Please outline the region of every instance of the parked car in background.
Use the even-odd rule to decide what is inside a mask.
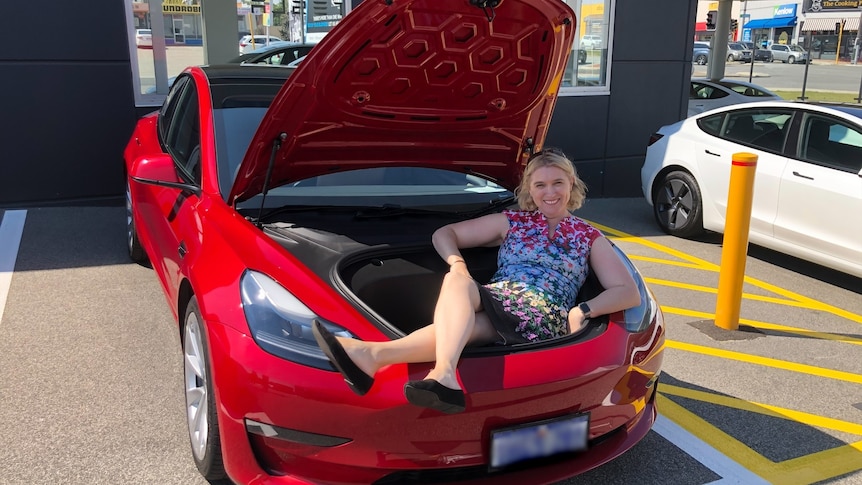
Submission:
[[[430,235],[443,225],[510,208],[530,149],[542,150],[577,23],[574,10],[560,0],[506,0],[489,29],[488,11],[466,1],[405,0],[361,2],[316,45],[296,70],[259,64],[192,66],[178,75],[161,109],[140,118],[125,148],[127,245],[132,260],[149,263],[165,295],[181,349],[182,386],[192,458],[206,481],[239,483],[556,483],[618,458],[648,435],[657,417],[658,384],[665,345],[663,313],[637,269],[618,247],[614,251],[640,289],[641,304],[628,310],[589,318],[587,331],[532,343],[465,348],[457,373],[466,393],[466,411],[450,415],[412,405],[404,398],[404,381],[426,375],[429,363],[394,364],[377,373],[369,393],[357,396],[311,335],[312,325],[321,324],[344,338],[383,341],[400,338],[430,323],[441,282],[450,269],[433,248]],[[475,281],[487,281],[496,270],[498,247],[465,248],[464,258]],[[419,42],[430,37],[445,38],[444,32],[472,32],[469,47],[449,50],[443,42]],[[599,278],[589,277],[574,301],[586,301],[602,290]],[[431,11],[446,23],[400,21]],[[503,62],[475,62],[490,45]],[[501,91],[491,88],[514,73],[519,75]],[[414,58],[418,41],[424,48],[420,59]]]
[[[152,47],[152,33],[151,29],[136,29],[135,33],[135,37],[136,47],[143,48]]]
[[[729,43],[728,46],[727,61],[730,62],[732,61],[751,62],[752,58],[752,51],[744,45],[740,43],[735,42],[733,43]]]
[[[773,55],[774,59],[786,63],[804,63],[808,62],[808,53],[801,47],[797,45],[772,44],[769,48]]]
[[[694,237],[705,231],[724,232],[731,161],[733,153],[748,152],[757,155],[749,235],[749,242],[857,276],[862,277],[862,110],[858,105],[835,105],[782,101],[763,101],[713,110],[661,128],[651,136],[641,175],[643,194],[653,210],[658,225],[667,233],[682,237]]]
[[[229,63],[258,64],[281,65],[286,65],[308,54],[316,44],[310,43],[301,43],[282,41],[277,41],[265,46],[252,50],[229,61]]]
[[[711,48],[709,42],[703,42],[695,41],[693,47],[693,56],[692,58],[694,63],[699,65],[703,65],[707,64],[710,56],[710,50]]]
[[[771,50],[763,48],[758,47],[754,42],[741,41],[737,43],[739,43],[743,45],[747,48],[752,51],[752,56],[754,61],[773,62],[774,58]]]
[[[690,83],[690,90],[688,112],[688,116],[690,116],[723,106],[766,100],[780,100],[783,98],[761,86],[743,81],[724,79],[717,82],[706,79],[692,79]]]
[[[280,42],[284,40],[276,36],[258,35],[244,35],[239,42],[239,53],[242,54],[246,53],[258,48],[266,46],[274,42]]]
[[[601,36],[587,34],[582,37],[580,44],[582,48],[587,49],[598,49],[602,47],[602,40]]]

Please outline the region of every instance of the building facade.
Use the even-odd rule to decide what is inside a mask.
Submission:
[[[832,60],[852,61],[854,55],[861,56],[858,48],[860,19],[862,15],[862,0],[802,0],[796,3],[742,0],[733,3],[731,18],[736,21],[737,29],[730,31],[729,41],[750,41],[764,47],[773,44],[797,44],[807,51],[810,46],[813,59],[826,58]],[[695,28],[695,40],[710,41],[715,33],[714,25],[711,29],[706,20],[711,12],[718,12],[718,1],[698,1]]]
[[[7,123],[0,136],[5,152],[0,161],[0,207],[64,204],[121,203],[126,181],[121,155],[138,117],[159,108],[172,78],[189,64],[224,62],[237,54],[238,4],[219,0],[163,0],[106,2],[97,9],[83,0],[42,0],[40,8],[65,14],[44,16],[39,24],[48,35],[28,36],[29,24],[20,21],[20,7],[13,2],[0,3],[0,40],[11,46],[20,38],[29,38],[27,49],[0,49],[0,91]],[[688,0],[566,0],[578,14],[579,30],[545,145],[560,147],[574,160],[593,197],[641,197],[639,174],[650,135],[659,127],[683,118],[687,110],[688,79],[691,73],[692,43],[697,4]],[[147,26],[164,39],[149,49],[135,47],[135,29]],[[165,6],[200,8],[182,12]],[[175,41],[181,23],[182,43]],[[647,29],[645,25],[662,25],[662,29]],[[348,13],[357,0],[344,6]]]

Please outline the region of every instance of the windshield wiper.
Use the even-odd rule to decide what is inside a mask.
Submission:
[[[381,206],[348,206],[326,205],[288,205],[272,209],[264,214],[255,222],[253,218],[247,217],[254,222],[262,223],[274,216],[282,214],[295,213],[328,212],[339,213],[354,213],[357,219],[387,218],[405,215],[440,216],[457,217],[458,213],[450,211],[443,211],[405,207],[395,204],[385,204]]]
[[[407,207],[403,207],[397,204],[384,204],[381,206],[371,206],[359,209],[356,213],[356,218],[362,219],[397,217],[404,215],[443,216],[452,217],[458,216],[456,212]]]
[[[497,200],[491,201],[488,205],[475,210],[458,213],[460,215],[470,218],[476,217],[494,212],[513,204],[516,202],[516,197],[512,195]]]

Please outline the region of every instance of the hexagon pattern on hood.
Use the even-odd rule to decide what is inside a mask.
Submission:
[[[417,166],[441,168],[479,174],[511,189],[516,186],[531,147],[542,147],[574,38],[576,22],[574,13],[562,0],[501,0],[495,8],[473,5],[486,0],[365,0],[339,23],[304,60],[273,101],[255,135],[238,172],[229,200],[234,203],[262,193],[272,153],[275,159],[268,184],[271,188],[313,176],[351,169],[384,166]]]

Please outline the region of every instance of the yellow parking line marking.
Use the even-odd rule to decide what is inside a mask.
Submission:
[[[726,407],[789,420],[813,427],[838,431],[862,436],[862,425],[855,423],[844,421],[780,407],[741,399],[733,397],[661,383],[660,388],[663,394],[672,395],[714,404]]]
[[[688,263],[688,267],[716,272],[720,271],[720,266],[671,248],[653,242],[588,220],[588,222],[603,232],[612,235],[617,240],[638,244],[675,257]],[[813,299],[745,275],[744,282],[803,304],[807,308],[827,312],[854,322],[862,324],[862,315],[856,314]]]
[[[676,349],[727,359],[795,372],[854,383],[862,385],[862,375],[787,361],[769,358],[697,345],[671,340],[666,340],[666,348]]]
[[[822,332],[812,331],[800,328],[741,318],[738,323],[766,330],[771,330],[798,335],[803,337],[814,338],[858,345],[862,345],[862,338],[857,338],[844,335]],[[663,313],[697,318],[701,320],[714,320],[715,314],[711,313],[697,311],[661,305]]]
[[[675,402],[663,395],[663,390],[660,385],[660,390],[657,396],[657,405],[662,415],[666,416],[675,423],[696,436],[721,453],[727,456],[749,470],[765,479],[769,478],[768,471],[775,464],[741,442]]]
[[[862,442],[856,442],[778,463],[769,460],[718,428],[668,398],[663,394],[673,394],[679,387],[663,385],[657,397],[658,405],[662,415],[667,417],[717,450],[759,476],[775,484],[790,485],[815,483],[857,471],[862,470]]]
[[[663,395],[675,395],[751,412],[787,419],[808,426],[853,434],[862,435],[862,425],[765,404],[667,385],[663,385],[657,397],[661,414],[752,472],[776,484],[789,485],[815,483],[862,470],[862,441],[852,443],[778,463],[773,462]],[[862,375],[780,360],[675,341],[667,339],[664,347],[821,377],[862,384]],[[685,253],[603,225],[591,222],[596,227],[616,240],[641,245],[672,257],[677,260],[629,254],[630,260],[720,273],[720,266]],[[862,315],[827,304],[746,275],[743,282],[777,295],[782,298],[745,293],[743,299],[826,312],[856,323],[862,323]],[[810,338],[815,338],[859,345],[862,339],[838,334],[813,331],[766,322],[740,319],[740,322],[757,328],[788,333]],[[673,287],[685,290],[717,294],[717,289],[705,286],[645,277],[648,284]],[[714,314],[665,306],[661,310],[666,313],[714,320]]]
[[[705,269],[700,265],[692,263],[669,260],[667,259],[655,258],[637,255],[627,255],[630,259],[639,261],[652,262],[665,265],[681,267],[692,269],[697,269],[701,270]]]
[[[776,465],[770,475],[770,481],[777,484],[804,485],[821,482],[832,478],[862,470],[862,441],[857,442],[811,454],[782,462]]]
[[[672,287],[706,293],[717,294],[718,292],[717,288],[668,280],[644,277],[645,281],[652,285]],[[786,299],[748,293],[743,293],[742,298],[754,301],[758,301],[796,307],[809,308],[809,306],[794,300],[790,300]]]

